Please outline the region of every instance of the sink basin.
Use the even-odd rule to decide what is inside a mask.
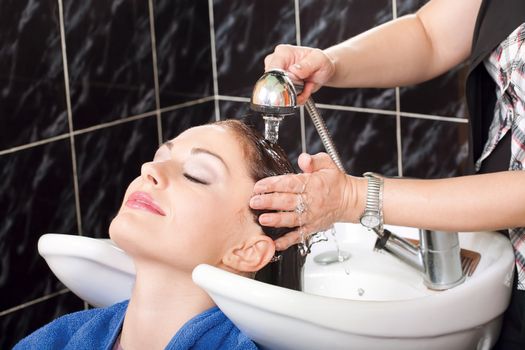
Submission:
[[[358,225],[336,224],[338,245],[351,256],[347,261],[324,265],[315,264],[314,256],[335,249],[333,238],[314,245],[304,267],[304,293],[273,286],[233,274],[208,265],[199,265],[193,272],[193,278],[240,329],[265,349],[489,349],[499,334],[502,315],[510,298],[514,257],[510,243],[507,238],[497,233],[459,233],[461,247],[480,252],[482,257],[475,273],[459,286],[443,292],[429,290],[424,286],[422,275],[402,262],[384,252],[374,252],[375,235]],[[110,241],[77,236],[48,234],[41,237],[39,244],[40,253],[60,280],[76,294],[93,305],[104,306],[129,298],[134,279],[134,268],[131,259]],[[402,237],[417,238],[417,230],[399,227],[388,228]]]
[[[358,225],[338,224],[336,228],[339,246],[351,255],[346,262],[322,265],[313,262],[316,254],[336,248],[333,240],[313,246],[304,268],[304,293],[271,286],[231,274],[211,266],[200,265],[193,272],[193,280],[208,292],[217,304],[242,331],[266,349],[446,349],[489,349],[497,339],[501,324],[501,316],[508,304],[511,292],[514,257],[509,240],[496,232],[459,233],[461,247],[480,252],[482,257],[475,273],[459,286],[442,292],[429,290],[424,286],[421,274],[385,252],[374,252],[375,235]],[[403,237],[417,238],[417,230],[390,226],[390,230]]]
[[[98,307],[108,306],[124,300],[129,299],[135,276],[135,269],[132,259],[109,239],[98,239],[75,235],[49,233],[41,236],[38,242],[38,252],[46,261],[50,268],[60,281],[66,285],[71,291],[91,305]]]

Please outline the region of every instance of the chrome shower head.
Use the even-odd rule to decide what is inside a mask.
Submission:
[[[261,113],[265,123],[265,139],[273,143],[277,142],[279,134],[280,123],[286,115],[295,114],[298,107],[297,102],[297,92],[293,83],[283,70],[279,69],[272,69],[263,74],[254,87],[250,102],[250,108],[255,111]],[[311,96],[305,103],[305,107],[309,114],[315,127],[318,132],[327,152],[334,161],[341,171],[345,171],[337,151],[334,145],[327,128]]]
[[[270,114],[276,116],[282,116],[294,114],[297,108],[297,93],[293,83],[283,70],[277,69],[266,71],[255,84],[251,98],[250,104],[250,108],[255,111],[265,114]]]

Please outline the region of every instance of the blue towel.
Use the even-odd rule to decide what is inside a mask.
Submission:
[[[111,350],[120,332],[128,304],[128,300],[106,308],[99,308],[81,311],[63,316],[36,331],[16,344],[13,350],[39,349],[102,349]],[[218,307],[214,307],[190,319],[175,335],[166,346],[165,350],[181,350],[185,349],[206,350],[216,349],[257,350],[257,346],[230,321]]]

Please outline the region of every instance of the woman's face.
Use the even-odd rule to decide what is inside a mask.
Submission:
[[[137,261],[141,260],[159,262],[175,268],[191,271],[198,263],[206,263],[216,266],[220,266],[225,253],[233,247],[239,246],[250,236],[263,234],[249,210],[248,203],[252,193],[254,182],[249,176],[246,165],[246,157],[239,141],[232,130],[218,125],[209,125],[191,128],[159,148],[154,157],[153,161],[143,164],[140,176],[129,185],[119,212],[112,222],[109,230],[111,238]]]

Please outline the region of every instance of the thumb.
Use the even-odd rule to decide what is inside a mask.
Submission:
[[[299,166],[304,173],[309,173],[317,171],[324,169],[338,169],[337,165],[333,161],[327,153],[322,152],[315,155],[310,155],[305,153],[301,154],[298,160]]]

